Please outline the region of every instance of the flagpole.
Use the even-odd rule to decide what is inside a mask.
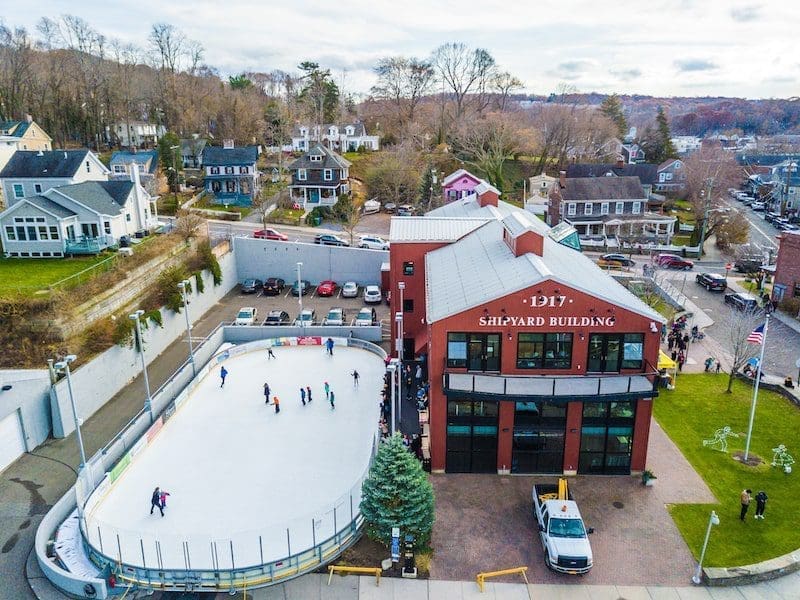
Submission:
[[[746,463],[749,457],[749,451],[753,426],[759,387],[761,377],[764,354],[769,321],[769,314],[767,313],[765,322],[759,360],[757,367],[756,378],[751,406],[744,456],[744,462]]]

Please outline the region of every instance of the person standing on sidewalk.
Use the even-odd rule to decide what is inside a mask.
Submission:
[[[307,400],[309,404],[312,400],[312,392],[310,386],[307,386],[306,388],[307,396]]]
[[[326,399],[329,399],[330,393],[330,386],[328,382],[326,380],[324,383],[324,388],[326,396]]]
[[[359,383],[359,380],[360,376],[357,370],[354,370],[351,374],[353,378],[354,383],[354,387],[358,387]]]
[[[329,393],[329,401],[332,409],[335,409],[335,399],[334,392],[331,390]]]
[[[741,492],[740,497],[741,506],[740,519],[743,523],[745,520],[745,518],[748,511],[751,500],[752,489],[746,489]]]

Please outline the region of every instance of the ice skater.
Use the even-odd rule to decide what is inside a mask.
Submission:
[[[277,358],[276,357],[271,347],[268,347],[268,357],[267,355],[268,360],[273,359]]]
[[[353,378],[354,383],[354,387],[358,387],[359,385],[359,380],[360,376],[357,370],[353,370],[351,374]]]
[[[329,401],[332,409],[335,409],[335,399],[334,392],[331,390],[329,394]]]
[[[327,399],[329,399],[330,395],[330,386],[328,382],[326,380],[324,383],[324,387],[326,398]]]
[[[329,337],[326,341],[325,344],[327,354],[331,356],[333,355],[334,342],[333,339]]]
[[[307,401],[309,404],[312,400],[312,392],[310,386],[308,386],[306,387],[307,397]]]
[[[228,371],[226,369],[223,364],[220,370],[221,385],[219,386],[222,388],[224,387],[226,376],[228,375]]]
[[[265,382],[263,386],[263,391],[265,399],[265,404],[269,404],[270,393],[271,391],[270,387],[268,383],[269,382]]]
[[[162,518],[164,515],[163,509],[161,505],[160,488],[156,487],[152,494],[151,499],[151,504],[150,513],[152,516],[154,508],[158,508],[161,513]]]
[[[160,507],[163,509],[167,508],[166,507],[166,501],[167,497],[171,495],[170,493],[164,490],[160,490],[159,498],[160,500]]]
[[[302,387],[300,387],[300,394],[302,405],[305,406],[306,404],[306,390]]]
[[[278,397],[274,395],[273,400],[274,401],[270,404],[274,405],[276,414],[280,412],[280,402]]]

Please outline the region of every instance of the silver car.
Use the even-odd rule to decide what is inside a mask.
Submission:
[[[329,310],[326,317],[323,320],[323,325],[328,325],[341,326],[345,324],[345,314],[343,309],[339,307],[334,307]]]
[[[358,295],[358,284],[352,281],[348,281],[342,285],[341,290],[341,296],[344,298],[356,298]]]

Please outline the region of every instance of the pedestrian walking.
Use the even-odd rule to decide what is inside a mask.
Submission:
[[[228,372],[224,366],[222,366],[220,370],[221,385],[220,386],[221,388],[224,387],[226,377],[228,374]]]
[[[667,341],[668,343],[668,350],[672,350],[675,344],[675,338],[674,334],[670,334]]]
[[[685,354],[683,350],[680,350],[677,357],[678,370],[681,371],[686,359]]]
[[[757,519],[765,519],[764,515],[765,507],[768,497],[766,493],[762,490],[757,493],[755,497],[756,501],[756,512],[754,518]]]
[[[335,409],[335,399],[334,392],[331,390],[329,394],[329,398],[330,404],[332,409]]]
[[[721,369],[721,363],[718,359],[716,362],[715,370],[716,374],[719,374]]]
[[[741,506],[740,519],[743,523],[744,522],[751,500],[751,489],[746,489],[741,492],[740,497]]]
[[[166,500],[169,495],[170,497],[170,493],[162,489],[159,494],[160,504],[161,508],[164,509],[166,508]]]
[[[714,362],[714,358],[712,357],[708,357],[704,362],[704,371],[706,372],[710,372],[710,370]]]
[[[333,354],[334,343],[333,339],[329,337],[326,341],[325,344],[326,350],[328,355],[332,356]]]
[[[274,401],[270,404],[274,405],[276,414],[280,412],[280,402],[278,397],[274,395],[273,400]]]
[[[305,388],[301,387],[300,388],[300,394],[302,405],[305,406],[306,404],[306,399],[305,401],[306,393]]]
[[[351,374],[353,378],[354,382],[354,387],[358,387],[359,385],[359,380],[360,376],[357,370],[353,370]]]
[[[270,393],[271,391],[270,387],[268,383],[269,382],[265,382],[263,386],[263,391],[265,398],[265,404],[269,404]]]
[[[306,388],[307,396],[307,400],[309,404],[312,400],[312,392],[310,386],[307,386]]]
[[[160,488],[156,487],[152,494],[151,499],[151,504],[150,513],[152,516],[154,508],[158,508],[161,513],[162,518],[164,515],[163,509],[161,505]]]
[[[416,368],[415,374],[415,378],[418,388],[421,384],[423,375],[421,365],[418,364]]]
[[[677,350],[672,350],[671,355],[670,354],[672,361],[676,361],[677,359],[677,354],[678,354]]]
[[[268,360],[275,359],[276,357],[271,347],[268,347]]]
[[[326,380],[324,383],[324,389],[326,397],[326,399],[329,399],[330,393],[330,386],[328,382]]]

